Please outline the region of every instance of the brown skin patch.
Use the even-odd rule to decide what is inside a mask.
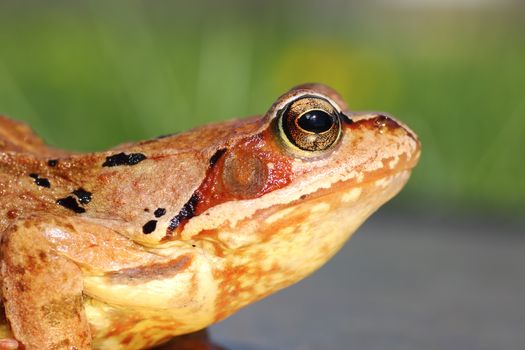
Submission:
[[[22,281],[17,281],[15,284],[15,288],[16,288],[18,292],[24,292],[26,290],[25,286]]]
[[[192,260],[191,256],[183,255],[174,260],[163,263],[159,263],[133,268],[129,268],[107,273],[106,275],[111,281],[111,283],[134,285],[146,283],[152,280],[157,280],[172,277],[188,268],[191,264]]]
[[[122,339],[121,343],[124,345],[129,345],[133,339],[133,335],[132,334],[128,334],[124,339]]]
[[[39,257],[42,261],[43,262],[45,263],[47,259],[47,256],[45,252],[44,251],[40,251],[38,255]]]
[[[13,210],[9,210],[6,214],[7,218],[11,220],[16,219],[18,216],[18,211],[15,209],[11,209]]]
[[[65,340],[62,340],[53,344],[50,350],[57,350],[63,349],[69,346],[68,350],[77,350],[77,348],[75,347],[69,347],[71,344],[71,342],[67,339],[63,339]]]
[[[222,180],[225,187],[231,194],[239,198],[249,198],[254,196],[261,192],[265,186],[268,176],[268,168],[261,158],[254,154],[241,150],[237,150],[229,153],[224,163]]]

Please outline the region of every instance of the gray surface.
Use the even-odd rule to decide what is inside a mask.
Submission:
[[[376,349],[394,350],[465,349],[482,350],[487,349],[524,350],[525,343],[525,225],[464,221],[452,223],[438,218],[414,219],[401,219],[397,216],[378,215],[364,225],[335,258],[311,277],[298,284],[243,310],[212,328],[212,338],[230,350],[357,349],[361,350]]]

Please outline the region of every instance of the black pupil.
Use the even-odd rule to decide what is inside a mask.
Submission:
[[[321,110],[312,110],[305,113],[299,118],[297,122],[300,127],[304,130],[309,132],[318,133],[326,132],[331,128],[334,123],[334,118],[327,113]]]

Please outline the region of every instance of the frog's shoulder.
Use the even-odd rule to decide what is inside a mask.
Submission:
[[[25,123],[15,120],[3,115],[0,115],[0,152],[6,152],[25,153],[36,154],[44,156],[59,156],[68,154],[67,152],[50,147],[34,132],[32,128]]]

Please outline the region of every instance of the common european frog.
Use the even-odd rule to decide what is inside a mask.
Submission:
[[[5,349],[17,342],[29,350],[51,349],[86,350],[146,349],[161,344],[173,337],[197,331],[227,317],[239,309],[299,280],[316,270],[332,256],[367,217],[403,187],[420,154],[419,142],[415,134],[401,123],[384,114],[350,112],[340,96],[325,85],[307,84],[295,88],[278,98],[265,115],[203,126],[186,132],[135,143],[128,143],[104,152],[82,154],[63,151],[47,146],[25,125],[4,117],[0,119],[0,210],[2,297],[5,314],[0,333]]]

